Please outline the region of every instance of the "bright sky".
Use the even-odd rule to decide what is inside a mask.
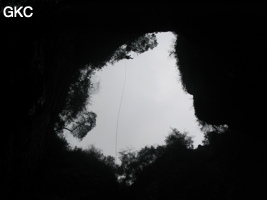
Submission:
[[[80,142],[67,133],[66,137],[67,141],[73,146],[85,148],[92,144],[97,148],[101,149],[105,155],[111,155],[115,157],[116,129],[120,102],[122,95],[124,80],[125,78],[125,85],[118,124],[117,136],[118,152],[127,148],[138,150],[147,145],[159,145],[164,144],[165,137],[171,132],[170,127],[175,128],[182,132],[186,131],[193,137],[195,147],[203,141],[203,134],[197,124],[193,107],[192,96],[184,92],[181,85],[175,59],[169,56],[173,44],[175,40],[175,35],[169,32],[165,33],[157,33],[158,46],[152,50],[139,55],[132,54],[133,60],[123,60],[113,65],[106,66],[93,77],[94,82],[100,81],[100,91],[92,97],[91,104],[87,108],[97,114],[97,118],[96,127]],[[126,71],[126,80],[125,77],[125,69]]]

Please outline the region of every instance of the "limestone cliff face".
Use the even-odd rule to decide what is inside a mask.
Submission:
[[[264,120],[260,113],[266,113],[266,98],[262,93],[265,89],[266,81],[265,77],[267,73],[266,68],[266,58],[265,54],[267,41],[265,36],[267,32],[265,27],[266,25],[266,16],[259,13],[255,13],[251,10],[248,12],[228,12],[230,13],[208,15],[200,18],[192,22],[191,27],[184,25],[187,27],[178,41],[176,47],[179,68],[181,73],[184,86],[187,91],[194,96],[194,106],[196,115],[198,119],[210,124],[217,125],[226,124],[233,128],[244,131],[250,131],[254,129],[256,124],[264,124]]]
[[[21,196],[30,193],[34,184],[35,172],[42,162],[43,156],[46,150],[50,148],[49,139],[54,134],[54,126],[59,114],[64,107],[70,85],[80,68],[87,64],[97,69],[103,67],[113,54],[115,50],[123,44],[136,38],[142,34],[138,33],[108,33],[104,31],[97,31],[94,27],[88,28],[85,23],[84,26],[77,29],[72,27],[61,27],[66,21],[60,18],[61,14],[42,16],[32,19],[13,19],[9,22],[3,21],[2,28],[7,31],[2,35],[2,45],[5,50],[1,56],[3,65],[5,88],[5,108],[5,126],[9,128],[8,132],[2,136],[5,142],[2,147],[4,155],[1,158],[1,181],[5,186],[3,194],[6,196],[15,195],[12,188],[16,188]]]

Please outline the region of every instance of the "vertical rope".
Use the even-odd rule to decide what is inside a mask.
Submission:
[[[117,118],[116,133],[115,149],[115,162],[117,165],[117,151],[118,135],[119,119],[121,108],[123,98],[124,94],[125,85],[126,81],[126,61],[125,59],[125,63],[124,70],[125,68],[124,72],[125,71],[124,77],[124,81],[122,93],[120,102],[118,114]]]

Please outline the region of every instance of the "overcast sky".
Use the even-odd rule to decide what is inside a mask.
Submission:
[[[118,152],[126,148],[131,148],[136,151],[147,145],[159,145],[164,144],[164,139],[171,131],[170,127],[175,128],[182,132],[187,131],[190,135],[194,137],[194,145],[197,146],[203,139],[203,134],[197,124],[193,107],[192,96],[184,92],[181,85],[175,59],[169,56],[175,37],[172,33],[157,33],[158,46],[152,50],[139,55],[132,54],[133,60],[123,60],[113,65],[109,65],[105,67],[94,76],[92,80],[100,82],[100,91],[92,97],[91,104],[87,108],[97,114],[97,118],[96,127],[80,142],[68,134],[66,136],[71,145],[83,148],[85,148],[92,144],[96,147],[103,150],[103,154],[115,156],[116,133],[117,119],[122,92],[125,78],[125,88],[122,101],[118,124],[117,140],[118,144]],[[126,71],[126,80],[125,77],[125,69]]]

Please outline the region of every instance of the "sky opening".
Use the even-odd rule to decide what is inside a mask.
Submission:
[[[80,142],[69,134],[65,133],[66,138],[72,147],[76,146],[85,149],[92,144],[97,148],[102,150],[105,155],[116,156],[116,129],[117,131],[117,150],[118,152],[128,148],[135,150],[139,150],[143,147],[153,145],[160,145],[164,144],[165,137],[171,132],[171,128],[175,128],[182,132],[188,132],[193,138],[195,147],[203,142],[203,135],[196,121],[193,105],[192,96],[183,91],[175,58],[170,56],[176,37],[172,32],[156,33],[158,43],[157,47],[144,53],[139,55],[131,54],[132,59],[128,60],[123,60],[112,65],[108,65],[98,72],[92,77],[94,82],[99,82],[99,90],[91,99],[91,104],[87,106],[87,109],[96,113],[97,117],[96,127]],[[118,119],[119,106],[120,111]]]

